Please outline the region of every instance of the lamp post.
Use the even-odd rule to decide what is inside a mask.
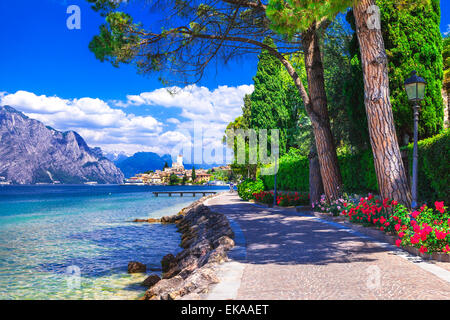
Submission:
[[[417,206],[417,178],[418,156],[418,126],[420,102],[424,97],[426,82],[423,78],[417,76],[416,71],[411,71],[411,77],[407,78],[404,83],[406,92],[409,100],[413,105],[414,119],[414,135],[413,158],[413,162],[412,191],[412,199],[411,208],[416,210]]]
[[[276,200],[277,196],[277,157],[275,157],[275,164],[274,171],[275,169],[274,180],[274,195],[273,206],[276,206],[277,204],[277,198]]]

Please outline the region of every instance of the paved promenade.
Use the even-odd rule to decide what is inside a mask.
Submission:
[[[241,201],[236,194],[224,194],[208,200],[206,204],[213,210],[225,214],[230,220],[237,236],[238,249],[230,254],[234,261],[223,264],[219,273],[221,281],[211,292],[207,298],[212,299],[450,299],[450,273],[447,265],[425,262],[389,245],[380,243],[332,223],[288,210],[272,209]]]

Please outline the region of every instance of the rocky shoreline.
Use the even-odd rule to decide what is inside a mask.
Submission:
[[[161,259],[162,273],[162,279],[156,274],[150,275],[142,284],[149,287],[145,293],[143,300],[200,299],[202,295],[207,293],[211,285],[219,282],[216,273],[217,266],[227,260],[227,253],[234,245],[234,235],[227,218],[223,215],[212,211],[202,203],[206,200],[217,195],[212,195],[201,198],[182,210],[178,214],[157,219],[136,219],[135,222],[148,222],[175,223],[182,236],[180,246],[184,249],[176,255],[168,254]],[[129,262],[129,273],[136,269],[136,262]]]

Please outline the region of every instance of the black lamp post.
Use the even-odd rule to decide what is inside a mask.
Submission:
[[[277,157],[275,157],[275,166],[274,183],[274,193],[273,206],[276,206],[277,204]]]
[[[409,101],[413,104],[414,118],[414,137],[413,158],[413,162],[412,193],[412,199],[411,208],[416,210],[417,206],[417,177],[418,155],[418,131],[419,109],[420,108],[419,104],[421,100],[423,100],[425,92],[426,82],[423,78],[417,76],[416,71],[411,71],[411,77],[405,80],[404,84]]]

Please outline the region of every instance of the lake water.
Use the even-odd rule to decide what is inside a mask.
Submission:
[[[160,273],[160,260],[166,253],[175,253],[179,251],[180,236],[174,225],[135,223],[129,221],[138,218],[159,217],[173,214],[202,196],[162,196],[154,197],[151,191],[206,190],[223,191],[226,187],[181,186],[173,187],[147,186],[95,186],[44,185],[40,186],[0,186],[0,299],[136,299],[144,293],[145,289],[140,284],[147,276],[142,274],[127,274],[128,261],[140,261],[147,265],[147,274],[154,272]]]

